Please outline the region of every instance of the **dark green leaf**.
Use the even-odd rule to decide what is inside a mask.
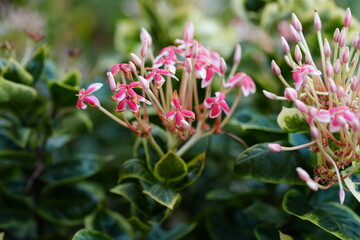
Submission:
[[[166,187],[161,184],[155,184],[145,188],[143,192],[162,205],[166,206],[168,208],[173,210],[174,207],[177,202],[180,201],[180,194],[176,193],[172,190],[171,189]]]
[[[154,169],[154,173],[157,178],[162,181],[176,181],[182,179],[187,174],[188,168],[185,162],[178,156],[174,153],[173,152],[169,152],[163,156],[156,164]]]
[[[360,202],[360,176],[358,174],[354,173],[355,174],[351,174],[347,179],[346,177],[344,181],[346,185],[351,192],[354,197]]]
[[[283,211],[281,211],[272,205],[269,204],[264,202],[259,201],[255,201],[255,202],[246,208],[244,209],[244,213],[252,216],[258,219],[262,222],[265,222],[275,224],[279,224],[279,225],[285,222],[286,221],[286,217],[283,213]]]
[[[35,153],[34,152],[16,151],[8,150],[6,151],[1,151],[0,154],[0,158],[3,162],[3,160],[7,160],[13,162],[19,163],[24,165],[28,165],[30,166],[34,164],[37,160]]]
[[[77,87],[80,83],[81,79],[81,74],[79,70],[75,69],[73,69],[66,73],[66,75],[59,81],[65,84],[73,87]]]
[[[106,234],[117,240],[124,240],[133,239],[133,231],[131,226],[125,218],[118,213],[104,208],[100,208],[92,214],[86,217],[85,222],[85,228],[95,230]]]
[[[55,223],[69,226],[81,224],[84,217],[92,212],[96,208],[97,204],[104,199],[104,192],[99,186],[89,182],[80,182],[80,183],[53,185],[48,185],[43,191],[41,195],[41,199],[39,204],[38,211],[41,216],[50,221]]]
[[[119,175],[119,183],[125,179],[130,178],[135,178],[146,182],[151,184],[155,182],[155,180],[147,168],[145,163],[144,160],[138,159],[131,159],[124,162],[121,167]]]
[[[111,192],[122,196],[126,199],[139,211],[145,214],[149,211],[149,203],[144,194],[142,193],[142,189],[138,184],[134,183],[123,183],[119,185],[118,185],[110,190]]]
[[[254,228],[254,234],[257,240],[272,240],[279,239],[279,233],[275,226],[271,225],[260,224]],[[266,216],[265,213],[264,216]]]
[[[65,116],[61,119],[61,127],[68,133],[72,135],[77,135],[82,134],[85,132],[91,131],[93,128],[93,123],[89,115],[86,111],[75,111]]]
[[[45,62],[46,57],[48,52],[48,48],[44,45],[40,47],[32,57],[26,66],[26,70],[33,76],[35,82],[38,80],[43,70]]]
[[[40,177],[46,181],[53,182],[64,182],[77,181],[91,176],[97,173],[104,165],[109,159],[96,156],[92,155],[80,155],[78,157],[50,165],[49,164]]]
[[[76,87],[66,84],[62,82],[53,81],[49,83],[49,87],[54,103],[57,107],[71,106],[75,106],[77,99],[76,94],[78,94],[79,89]]]
[[[107,235],[100,232],[94,230],[82,229],[78,231],[77,231],[73,237],[72,240],[112,240],[112,238],[108,236]]]
[[[266,143],[261,143],[263,144],[258,144],[251,147],[242,152],[236,161],[234,167],[234,172],[238,177],[242,177],[271,183],[298,184],[305,184],[301,181],[296,172],[296,167],[308,168],[304,165],[304,161],[299,153],[295,151],[284,151],[276,153],[271,152],[268,148]]]
[[[5,106],[9,108],[24,109],[22,108],[35,107],[30,104],[32,104],[36,101],[38,97],[38,93],[35,89],[25,85],[18,83],[13,82],[0,77],[0,104],[6,104]]]
[[[149,234],[147,240],[178,240],[182,239],[194,229],[196,225],[196,223],[190,224],[183,224],[179,223],[181,224],[176,224],[173,228],[168,231],[161,229],[160,225],[157,225],[153,226],[152,230]]]
[[[297,190],[293,189],[288,192],[285,196],[283,202],[283,207],[287,212],[300,218],[311,222],[326,231],[332,234],[341,239],[360,239],[360,232],[357,230],[360,229],[360,220],[359,216],[348,207],[335,202],[323,203],[319,206],[315,206],[311,205],[305,197]]]
[[[33,76],[28,72],[25,69],[21,64],[11,57],[7,62],[5,59],[0,59],[0,73],[4,73],[1,75],[6,79],[10,80],[13,82],[21,83],[22,84],[29,85],[33,83]]]
[[[308,124],[303,117],[301,112],[296,108],[289,108],[283,107],[277,118],[278,125],[284,130],[287,132],[292,132],[290,133],[299,132],[305,132],[309,131],[309,126]]]

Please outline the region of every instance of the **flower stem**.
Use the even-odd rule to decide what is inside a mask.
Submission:
[[[155,140],[151,134],[150,134],[146,136],[147,141],[150,143],[153,148],[157,153],[161,158],[164,154],[164,153],[158,144],[157,144]]]
[[[97,108],[104,113],[106,115],[119,124],[127,128],[128,126],[125,122],[118,118],[114,115],[102,107],[100,106]]]

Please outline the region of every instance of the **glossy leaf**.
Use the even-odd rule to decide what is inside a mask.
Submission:
[[[309,131],[309,127],[307,123],[303,117],[302,116],[301,112],[296,108],[289,108],[283,107],[277,118],[277,122],[280,127],[287,132],[292,132],[290,133],[297,132],[304,132]]]
[[[13,82],[21,83],[22,84],[29,85],[33,83],[33,76],[18,62],[15,59],[11,58],[6,61],[5,59],[0,59],[0,70],[3,74],[2,76],[6,79],[10,80]]]
[[[251,147],[242,152],[236,161],[234,165],[234,172],[236,176],[241,177],[272,183],[297,184],[305,184],[301,181],[296,172],[296,167],[302,167],[305,169],[307,169],[301,156],[298,152],[294,151],[286,151],[275,153],[271,152],[268,148],[266,143],[261,143],[263,144],[258,144]]]
[[[348,207],[335,202],[323,203],[319,205],[314,206],[309,203],[305,196],[301,194],[298,190],[292,190],[288,191],[284,198],[283,203],[283,207],[285,211],[300,218],[311,222],[326,231],[334,235],[339,238],[348,240],[353,239],[360,239],[360,232],[357,230],[360,229],[360,217]]]
[[[84,179],[93,175],[100,171],[106,162],[108,162],[109,158],[105,158],[92,155],[80,155],[78,157],[50,165],[45,169],[41,176],[42,179],[49,182],[66,182],[75,181],[79,180]]]
[[[97,204],[104,199],[104,192],[99,186],[89,182],[81,182],[70,184],[48,185],[42,192],[38,210],[40,215],[49,221],[59,224],[69,226],[81,224],[84,217],[92,212],[96,208]]]
[[[286,221],[286,217],[283,213],[283,211],[281,211],[275,207],[267,203],[257,200],[249,206],[244,209],[244,213],[254,217],[258,219],[262,222],[270,223],[275,224],[281,224],[285,222]]]
[[[138,159],[129,159],[122,164],[120,170],[118,183],[122,182],[125,179],[129,178],[133,178],[141,180],[151,184],[155,182],[156,180],[151,174],[147,168],[145,163],[144,160]]]
[[[155,225],[152,229],[152,230],[149,234],[147,240],[178,240],[182,239],[188,234],[196,227],[196,223],[188,224],[183,224],[179,223],[181,224],[176,224],[173,228],[167,231],[161,229],[160,225]]]
[[[82,229],[78,231],[77,231],[73,237],[72,240],[111,240],[113,239],[109,236],[100,232],[93,230],[86,229]]]
[[[360,176],[358,174],[354,173],[355,174],[352,174],[344,180],[345,183],[348,188],[354,197],[360,202]]]
[[[48,54],[48,48],[44,45],[38,49],[29,61],[26,66],[26,70],[33,76],[35,82],[36,81],[39,79],[39,78],[43,70],[47,54]]]
[[[187,174],[188,168],[186,164],[183,159],[182,159],[174,153],[173,152],[169,152],[163,156],[156,164],[154,168],[154,173],[157,178],[162,181],[176,181],[182,179]]]
[[[62,82],[54,81],[53,81],[49,83],[49,88],[52,95],[52,97],[56,106],[58,107],[71,106],[75,106],[77,99],[76,94],[78,94],[79,89],[76,87],[66,84]]]
[[[277,229],[276,226],[267,224],[258,224],[254,229],[254,234],[256,238],[256,240],[272,240],[279,239],[279,234]],[[264,216],[266,215],[265,213]]]
[[[100,208],[96,211],[90,215],[85,218],[85,228],[95,230],[106,234],[114,239],[119,240],[124,240],[133,239],[133,231],[131,226],[125,218],[118,213],[104,208]]]
[[[145,196],[142,192],[142,188],[137,184],[135,183],[122,183],[111,189],[110,191],[115,194],[120,195],[126,199],[139,211],[145,214],[149,211],[149,203]]]
[[[293,240],[293,238],[289,235],[285,234],[280,231],[279,232],[280,236],[280,240]]]
[[[180,199],[180,194],[176,193],[172,190],[171,189],[166,187],[159,183],[149,186],[145,187],[145,189],[143,192],[162,205],[166,206],[168,208],[173,210],[175,205]]]
[[[19,109],[19,110],[24,108],[33,107],[31,104],[37,100],[38,94],[36,90],[35,89],[25,85],[18,83],[13,82],[0,77],[0,104],[6,103],[6,107]]]

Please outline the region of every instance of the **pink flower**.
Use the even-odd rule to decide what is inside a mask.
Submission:
[[[155,82],[155,84],[157,89],[161,88],[161,87],[165,81],[164,77],[161,75],[169,76],[176,79],[176,76],[170,71],[164,69],[154,68],[153,68],[151,72],[150,71],[146,77],[146,81],[147,79],[150,83],[153,79]]]
[[[332,132],[338,132],[348,124],[355,130],[358,130],[359,126],[359,119],[356,114],[351,111],[347,106],[342,106],[338,107],[334,107],[329,109],[330,115],[331,113],[331,118],[330,122],[329,129]]]
[[[244,73],[242,72],[238,72],[240,73],[236,73],[232,78],[230,78],[228,82],[223,85],[226,87],[241,87],[244,96],[247,96],[256,92],[256,86],[252,78]]]
[[[219,116],[223,110],[226,115],[230,114],[230,110],[228,105],[225,101],[225,95],[219,92],[217,92],[215,93],[216,97],[210,97],[204,100],[204,106],[209,109],[211,109],[209,117],[211,118],[215,118]]]
[[[190,128],[190,124],[186,121],[185,117],[190,119],[191,120],[195,120],[195,113],[189,110],[184,109],[183,110],[181,105],[176,92],[174,92],[174,94],[171,104],[175,109],[169,112],[164,115],[165,119],[171,120],[175,119],[176,127],[178,128],[183,127],[184,129],[188,129]]]
[[[94,83],[89,86],[87,90],[83,89],[80,90],[78,95],[78,98],[76,106],[79,109],[86,109],[87,107],[87,106],[84,102],[90,103],[89,104],[93,107],[100,107],[100,104],[99,100],[94,96],[89,95],[101,88],[103,84],[101,83]]]
[[[136,81],[129,84],[121,84],[120,83],[118,92],[114,95],[114,100],[115,98],[118,102],[118,103],[114,111],[118,112],[122,112],[126,110],[126,106],[127,107],[133,112],[136,114],[140,111],[140,106],[139,102],[145,102],[145,103],[150,105],[151,103],[143,97],[137,94],[133,89],[134,88],[138,88],[141,86],[140,82]]]
[[[293,71],[292,76],[293,77],[296,91],[297,91],[302,87],[305,82],[307,75],[321,75],[321,72],[312,66],[308,64],[304,64],[304,65],[299,66]]]

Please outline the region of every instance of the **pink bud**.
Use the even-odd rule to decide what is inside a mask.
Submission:
[[[130,54],[132,61],[137,65],[135,66],[141,67],[142,65],[142,61],[136,54],[132,53],[130,53]]]
[[[282,146],[278,144],[274,143],[270,143],[269,145],[268,143],[268,147],[271,152],[280,152],[282,150]]]
[[[293,88],[289,88],[289,87],[285,89],[284,96],[288,99],[292,101],[294,101],[298,96],[297,91]]]
[[[150,47],[152,46],[152,39],[151,35],[147,32],[145,28],[143,28],[141,29],[140,38],[143,44],[146,42],[147,42],[147,46]]]
[[[339,98],[343,98],[345,95],[345,91],[343,87],[344,86],[338,86],[337,89],[337,95]]]
[[[142,43],[141,50],[140,48],[140,53],[141,57],[145,58],[147,54],[148,50],[148,45],[147,40],[144,40]]]
[[[150,86],[149,88],[149,83],[146,79],[141,76],[139,76],[138,78],[138,82],[139,81],[141,85],[144,90],[149,90]]]
[[[352,91],[356,91],[359,85],[359,79],[355,76],[354,75],[351,79],[351,89]]]
[[[338,43],[339,41],[340,36],[340,32],[339,28],[336,28],[333,35],[333,39],[335,43]]]
[[[345,29],[342,29],[340,34],[339,41],[338,43],[340,47],[344,47],[346,43],[346,33]]]
[[[194,41],[192,49],[192,55],[193,59],[196,59],[198,55],[198,42],[196,41]]]
[[[282,36],[281,39],[281,46],[285,54],[288,54],[290,52],[290,48],[285,38]]]
[[[110,88],[111,91],[114,92],[116,88],[116,85],[115,80],[112,73],[111,72],[107,72],[108,79]]]
[[[321,19],[320,18],[316,10],[314,13],[314,26],[316,31],[320,31],[322,27]]]
[[[273,59],[271,62],[271,68],[273,72],[276,76],[280,76],[281,75],[281,71],[279,67]]]
[[[311,180],[306,181],[307,186],[311,189],[311,190],[316,191],[318,190],[318,186],[317,183],[310,179]]]
[[[337,92],[337,87],[333,79],[331,78],[328,79],[329,87],[330,92],[334,93]]]
[[[235,48],[234,57],[233,61],[235,65],[236,64],[239,64],[241,59],[242,52],[240,44],[237,44]]]
[[[129,61],[129,66],[132,73],[136,74],[137,72],[137,70],[135,64],[131,61]]]
[[[301,180],[305,181],[305,182],[311,179],[309,175],[305,170],[300,167],[297,167],[296,170]]]
[[[194,26],[192,22],[188,22],[188,24],[187,22],[184,28],[183,35],[183,39],[185,42],[189,42],[193,40],[194,34]]]
[[[192,66],[191,59],[190,58],[186,58],[185,61],[185,69],[188,73],[192,72]]]
[[[345,199],[345,191],[341,188],[339,191],[339,199],[341,204],[343,204]]]
[[[352,44],[350,44],[354,47],[357,47],[357,44],[359,40],[359,33],[357,33],[353,39]]]
[[[288,66],[292,67],[291,61],[290,58],[286,55],[285,54],[284,59]]]
[[[333,65],[334,71],[335,74],[339,74],[339,73],[341,69],[341,64],[339,59],[338,58],[335,62],[334,67]]]
[[[226,72],[227,66],[225,61],[224,58],[221,57],[220,60],[220,72],[223,74]]]
[[[342,50],[341,57],[341,64],[346,64],[349,60],[350,56],[349,49],[350,48],[346,47]]]
[[[302,58],[302,55],[299,45],[296,45],[295,48],[295,59],[297,62],[301,62]]]
[[[306,64],[312,65],[313,62],[310,52],[306,52],[305,55],[305,60]]]
[[[301,32],[302,31],[302,27],[301,23],[297,17],[293,12],[292,15],[292,24],[297,32]]]
[[[351,13],[351,12],[350,8],[347,8],[345,12],[344,20],[343,23],[345,27],[349,27],[351,23],[352,18]]]
[[[327,39],[325,37],[324,42],[324,54],[326,58],[330,57],[331,55],[331,48]]]
[[[304,113],[308,112],[307,111],[307,107],[305,103],[297,99],[294,100],[296,106],[298,109],[299,110]]]
[[[301,36],[300,38],[299,32],[297,32],[293,25],[290,25],[290,30],[292,34],[292,36],[294,40],[294,41],[299,42],[301,41]]]
[[[316,140],[317,138],[318,140],[320,136],[319,131],[313,124],[310,128],[310,133],[312,138]]]
[[[356,47],[359,51],[360,47],[360,36],[359,39],[356,44]]]
[[[263,90],[263,94],[268,98],[272,100],[276,100],[277,98],[278,97],[274,94],[265,90]]]
[[[331,77],[335,74],[334,73],[333,67],[330,61],[326,61],[325,70],[327,76]]]

